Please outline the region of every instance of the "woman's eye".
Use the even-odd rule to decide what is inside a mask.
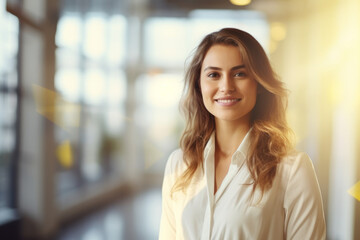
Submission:
[[[244,72],[239,72],[235,74],[235,77],[246,77],[246,73]]]
[[[210,78],[214,78],[219,77],[219,74],[217,73],[209,73],[207,76]]]

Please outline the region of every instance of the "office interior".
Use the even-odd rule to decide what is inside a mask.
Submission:
[[[249,32],[262,44],[272,62],[274,69],[289,89],[288,120],[296,135],[296,148],[309,154],[313,162],[321,190],[327,227],[327,239],[339,240],[360,239],[360,45],[360,2],[356,0],[256,0],[249,1],[189,0],[0,0],[0,239],[78,239],[82,240],[157,239],[161,212],[161,187],[165,164],[170,153],[178,147],[184,123],[179,107],[183,84],[184,70],[196,45],[205,34],[226,27],[236,27]]]

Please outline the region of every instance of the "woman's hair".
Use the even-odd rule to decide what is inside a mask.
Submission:
[[[224,28],[219,31],[208,34],[201,42],[195,51],[192,59],[186,71],[184,91],[181,103],[181,108],[185,116],[186,122],[186,126],[181,138],[180,145],[183,152],[183,158],[187,166],[187,168],[174,184],[172,192],[179,190],[185,190],[189,184],[195,172],[199,169],[203,169],[203,155],[205,146],[210,138],[215,128],[215,123],[214,116],[208,112],[204,105],[200,87],[200,74],[203,61],[208,51],[212,46],[217,44],[233,46],[238,48],[243,59],[243,61],[251,77],[255,79],[258,84],[258,92],[256,103],[252,111],[250,123],[252,127],[251,136],[251,142],[248,157],[246,163],[253,179],[253,193],[257,187],[261,190],[262,194],[271,187],[274,178],[276,174],[277,166],[282,157],[286,155],[292,146],[290,139],[291,131],[287,124],[285,114],[287,103],[287,91],[272,69],[268,58],[264,50],[254,37],[243,31],[232,28]]]

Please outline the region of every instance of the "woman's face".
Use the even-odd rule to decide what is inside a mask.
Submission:
[[[250,77],[248,69],[244,64],[239,50],[237,47],[217,44],[212,46],[208,51],[203,61],[201,69],[200,80],[201,91],[204,104],[207,110],[214,116],[217,121],[237,121],[249,123],[251,112],[255,105],[257,94],[257,83],[254,79]]]

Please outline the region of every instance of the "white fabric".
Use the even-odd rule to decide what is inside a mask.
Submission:
[[[170,191],[176,180],[186,168],[181,149],[174,151],[170,156],[166,166],[162,192],[162,213],[159,236],[159,240],[184,239],[188,240],[253,239],[272,239],[276,240],[287,239],[313,239],[317,240],[325,239],[326,233],[322,202],[316,175],[310,158],[304,153],[295,152],[284,158],[278,166],[277,172],[271,189],[265,193],[261,201],[259,202],[260,191],[258,189],[251,200],[252,184],[252,179],[245,162],[249,145],[249,132],[232,157],[229,170],[218,190],[214,196],[214,151],[215,147],[213,134],[204,151],[204,171],[200,170],[194,176],[191,183],[186,192],[176,191],[171,198]]]

